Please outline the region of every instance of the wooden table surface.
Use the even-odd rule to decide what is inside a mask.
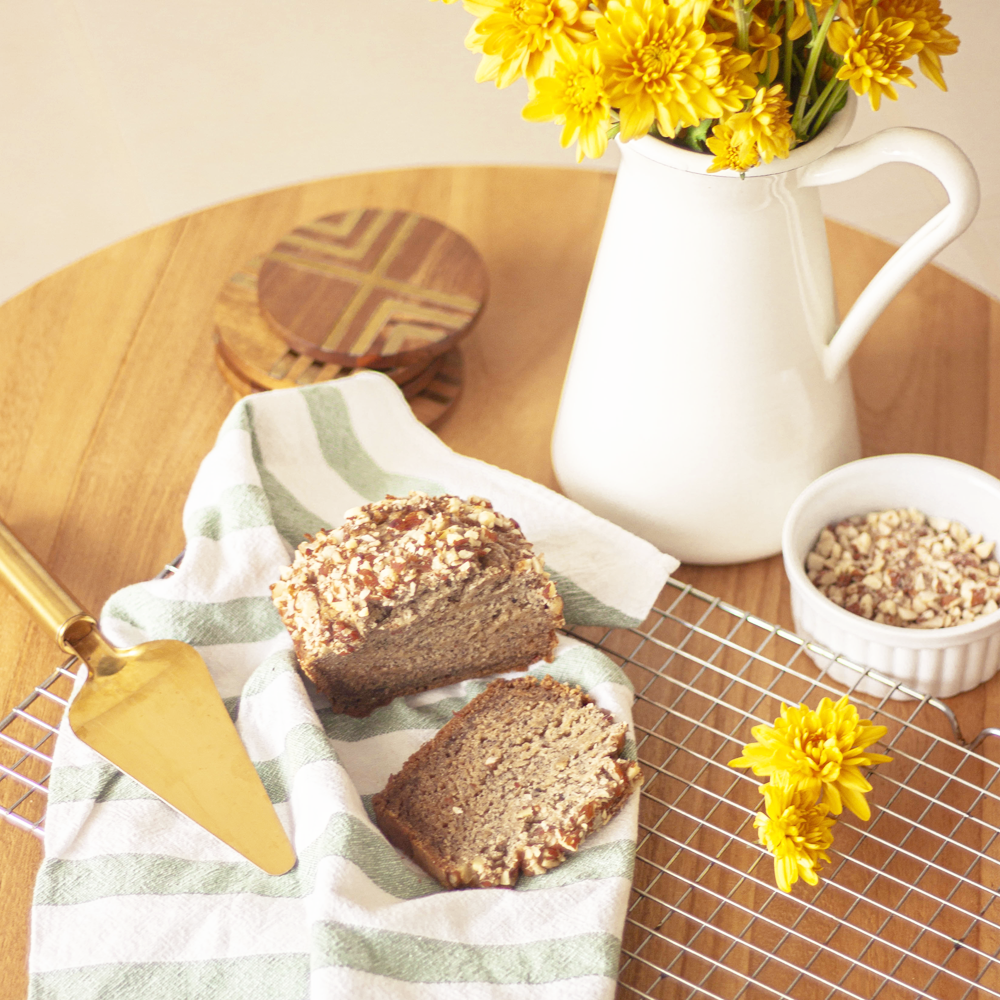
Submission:
[[[223,205],[137,235],[66,268],[0,307],[0,515],[85,606],[95,610],[119,587],[153,576],[184,547],[180,514],[190,483],[234,399],[214,365],[210,321],[213,302],[228,275],[299,222],[362,204],[410,209],[433,216],[464,232],[483,253],[493,283],[489,307],[465,347],[466,391],[438,431],[451,447],[556,488],[548,449],[561,383],[613,182],[612,174],[564,169],[464,167],[383,172],[303,184]],[[865,455],[914,450],[953,457],[1000,476],[1000,304],[936,268],[928,267],[897,298],[862,344],[851,364]],[[24,996],[30,894],[42,847],[30,834],[0,822],[0,997]],[[63,659],[11,597],[0,594],[0,710],[16,704]],[[792,627],[786,580],[778,557],[736,567],[682,567],[677,577],[786,627]],[[878,240],[832,224],[830,240],[842,312],[892,250]],[[952,700],[969,733],[999,719],[1000,677],[975,693]]]

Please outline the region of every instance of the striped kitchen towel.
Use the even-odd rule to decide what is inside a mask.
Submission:
[[[125,588],[104,607],[101,624],[112,641],[125,646],[152,638],[178,638],[199,648],[297,850],[298,864],[287,875],[269,877],[116,770],[63,728],[56,748],[46,823],[45,857],[37,879],[32,915],[31,1000],[314,1000],[349,997],[401,1000],[607,998],[613,995],[634,854],[638,798],[561,866],[509,889],[445,890],[387,843],[370,819],[370,799],[411,754],[487,683],[480,679],[398,700],[361,720],[331,713],[297,671],[291,643],[269,599],[269,588],[305,533],[340,523],[347,508],[414,489],[485,497],[518,521],[545,557],[572,622],[621,626],[643,619],[677,561],[553,492],[487,464],[457,455],[414,419],[399,389],[384,376],[364,372],[343,381],[252,396],[236,405],[199,470],[184,510],[186,556],[173,576]],[[537,664],[531,672],[580,684],[619,719],[630,720],[632,691],[623,673],[600,652],[565,638],[553,664]]]

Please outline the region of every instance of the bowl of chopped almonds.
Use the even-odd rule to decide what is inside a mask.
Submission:
[[[808,486],[789,509],[783,528],[783,560],[791,588],[791,601],[796,630],[802,637],[869,670],[865,677],[811,647],[810,657],[836,680],[860,692],[897,698],[914,697],[916,693],[945,698],[973,688],[994,675],[1000,667],[1000,560],[994,544],[1000,539],[1000,480],[964,463],[931,455],[899,454],[866,458],[834,469]]]

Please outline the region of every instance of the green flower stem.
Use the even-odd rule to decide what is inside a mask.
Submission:
[[[791,125],[795,133],[802,134],[802,119],[805,113],[806,106],[828,31],[839,8],[839,4],[832,4],[817,32],[813,36],[810,46],[811,51]]]
[[[807,16],[810,21],[812,26],[812,30],[814,34],[819,30],[819,24],[814,6],[810,3],[806,3],[804,6]]]
[[[785,20],[783,42],[783,83],[786,99],[791,100],[792,90],[791,91],[794,45],[789,35],[794,17],[794,0],[786,0],[785,11]]]
[[[819,98],[820,94],[819,80],[818,75],[814,75],[810,87],[810,102],[814,102]]]
[[[837,106],[849,85],[847,81],[837,81],[837,86],[833,88],[830,96],[826,101],[822,112],[815,121],[810,131],[810,139],[818,134],[827,123],[832,116],[833,110]]]
[[[803,136],[807,134],[812,123],[828,103],[839,82],[834,75],[827,83],[818,98],[809,111],[802,120],[801,124],[801,128]]]
[[[749,52],[749,30],[751,18],[751,12],[746,8],[745,0],[732,0],[732,8],[734,12],[736,20],[736,47],[745,52]]]

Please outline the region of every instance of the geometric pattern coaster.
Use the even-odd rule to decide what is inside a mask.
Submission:
[[[213,313],[217,347],[227,366],[244,381],[263,389],[287,388],[322,382],[354,370],[334,363],[325,363],[291,349],[286,342],[274,334],[260,312],[257,289],[259,272],[264,256],[258,255],[247,262],[226,281],[214,306]],[[427,368],[427,361],[388,369],[383,372],[400,385],[411,381]]]
[[[425,363],[451,349],[470,332],[486,301],[488,286],[487,270],[478,252],[464,237],[437,221],[411,212],[363,208],[327,216],[298,227],[283,237],[265,257],[257,278],[260,313],[272,332],[295,351],[323,363],[383,369]]]

